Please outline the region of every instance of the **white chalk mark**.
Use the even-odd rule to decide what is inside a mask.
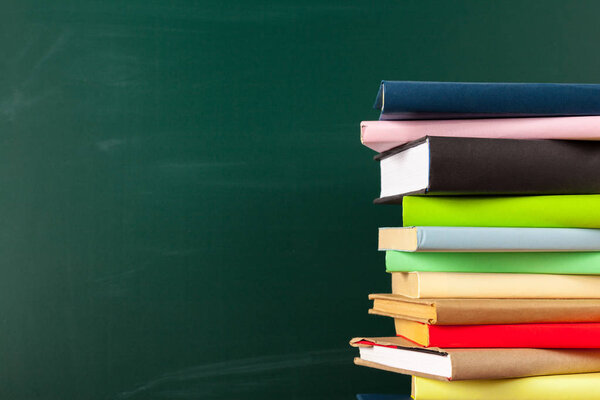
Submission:
[[[119,400],[127,399],[175,382],[192,382],[227,376],[251,375],[259,373],[264,373],[304,367],[310,367],[328,365],[335,365],[348,362],[349,357],[347,349],[335,349],[293,354],[257,357],[205,364],[165,374],[140,385],[133,389],[118,394],[115,398]]]

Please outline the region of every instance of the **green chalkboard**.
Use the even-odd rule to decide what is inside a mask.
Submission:
[[[378,192],[378,171],[370,150],[359,145],[359,121],[378,117],[371,107],[380,79],[508,81],[599,82],[600,54],[597,50],[599,2],[589,1],[310,1],[72,0],[7,0],[0,8],[0,399],[234,399],[352,399],[356,392],[408,393],[409,378],[351,365],[355,352],[346,345],[353,335],[392,335],[394,325],[387,319],[367,315],[367,293],[388,291],[383,255],[376,251],[376,227],[401,224],[399,207],[371,205]]]

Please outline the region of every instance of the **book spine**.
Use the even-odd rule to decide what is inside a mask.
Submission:
[[[437,317],[433,322],[429,321],[428,323],[438,325],[477,325],[500,324],[528,324],[569,323],[600,323],[600,301],[591,299],[580,300],[558,299],[547,300],[539,299],[531,299],[527,300],[521,299],[482,299],[478,301],[463,299],[455,299],[448,301],[441,298],[435,305]]]
[[[432,272],[414,272],[418,277],[418,283],[414,283],[415,289],[409,293],[421,298],[495,298],[502,299],[506,298],[555,299],[589,299],[600,298],[600,276],[574,275],[530,274],[458,273]],[[407,273],[393,273],[393,277],[399,284],[402,280],[394,276]],[[408,287],[406,283],[403,287]]]
[[[591,373],[587,374],[574,374],[539,376],[534,377],[494,380],[462,381],[453,381],[447,382],[413,376],[412,389],[413,400],[446,400],[450,399],[473,400],[530,400],[534,399],[557,400],[600,400],[600,391],[597,386],[600,377],[600,373]]]
[[[425,251],[459,251],[463,252],[494,251],[509,251],[513,252],[530,251],[600,251],[600,230],[594,229],[540,228],[449,227],[418,227],[417,236],[418,250]]]
[[[514,195],[587,194],[600,193],[600,142],[572,141],[530,140],[429,137],[430,154],[429,181],[428,193],[433,194],[474,195]]]
[[[559,195],[552,196],[488,197],[484,198],[472,197],[446,197],[404,196],[402,206],[403,226],[459,226],[482,227],[537,227],[560,228],[600,228],[600,195]]]
[[[401,81],[382,81],[375,106],[381,110],[380,119],[428,118],[427,119],[476,117],[485,116],[541,116],[600,115],[600,85],[561,84],[499,83],[418,82]]]
[[[486,272],[490,273],[518,273],[541,274],[600,274],[600,252],[533,252],[511,253],[507,252],[493,253],[426,252],[410,252],[386,251],[386,267],[388,272],[428,271],[447,272],[480,273]]]

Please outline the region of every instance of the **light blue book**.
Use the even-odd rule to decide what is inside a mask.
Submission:
[[[400,228],[379,228],[379,250],[385,251],[389,250],[415,252],[559,252],[580,252],[600,251],[600,229],[558,228],[511,228],[489,227],[454,227],[417,226]]]

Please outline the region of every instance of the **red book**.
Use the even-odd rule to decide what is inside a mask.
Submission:
[[[426,347],[455,348],[590,348],[600,348],[600,323],[544,323],[522,324],[480,325],[431,325],[399,319],[395,319],[397,335]]]

